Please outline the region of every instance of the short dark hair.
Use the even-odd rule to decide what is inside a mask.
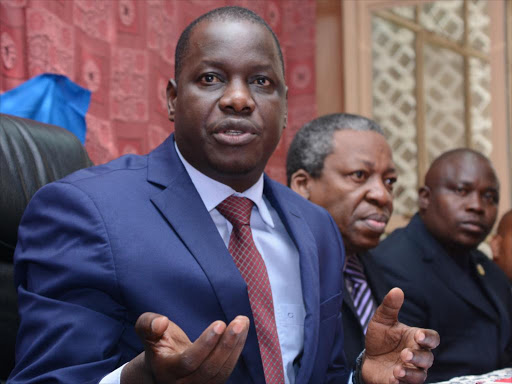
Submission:
[[[378,133],[384,135],[383,131],[377,123],[367,118],[358,115],[343,113],[339,113],[321,116],[305,124],[297,133],[292,142],[288,151],[286,168],[287,174],[287,184],[290,185],[291,177],[296,171],[302,169],[309,173],[313,178],[320,177],[324,166],[325,159],[333,150],[333,138],[334,132],[343,130],[368,131],[373,131]]]
[[[180,36],[175,51],[175,81],[177,82],[182,69],[182,63],[189,49],[189,43],[190,35],[194,28],[201,22],[206,20],[227,21],[247,21],[259,24],[265,27],[271,33],[277,48],[282,71],[284,77],[284,61],[280,44],[275,34],[270,26],[266,23],[264,19],[254,12],[246,8],[235,6],[227,6],[214,9],[202,15],[190,23],[184,30]]]

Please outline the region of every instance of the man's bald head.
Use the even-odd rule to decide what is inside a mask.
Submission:
[[[495,221],[499,199],[499,183],[494,170],[488,158],[476,151],[466,148],[460,148],[445,153],[434,160],[425,177],[425,186],[419,190],[419,208],[420,214],[429,232],[447,247],[470,249],[476,247],[488,235]]]
[[[512,283],[512,210],[510,210],[502,216],[497,229],[497,233],[493,238],[491,242],[491,247],[493,254],[493,260],[506,274]]]
[[[433,161],[425,177],[425,186],[434,187],[444,176],[444,172],[448,171],[448,168],[460,161],[468,160],[487,163],[491,169],[493,169],[492,165],[489,160],[489,159],[479,152],[468,148],[458,148],[443,153]]]

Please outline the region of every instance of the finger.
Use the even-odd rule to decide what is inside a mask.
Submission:
[[[432,366],[434,359],[434,357],[431,351],[426,349],[417,349],[411,350],[413,349],[406,348],[400,352],[400,357],[403,362],[411,364],[420,369],[428,370]]]
[[[198,369],[204,362],[217,345],[226,328],[225,322],[219,321],[215,321],[207,328],[203,332],[196,341],[181,353],[180,360],[176,368],[176,372],[178,377],[188,376]]]
[[[249,319],[247,317],[243,317],[243,328],[238,339],[238,343],[236,344],[228,358],[210,384],[217,384],[224,383],[228,379],[237,363],[241,353],[245,345],[249,329],[250,323]]]
[[[381,305],[377,309],[372,319],[372,320],[385,325],[391,326],[395,324],[398,320],[398,314],[404,300],[404,295],[403,291],[399,288],[392,288],[384,298]]]
[[[150,341],[154,342],[159,340],[169,325],[169,321],[167,317],[155,313],[147,312],[140,315],[135,325],[135,330],[138,336],[144,341]]]
[[[215,348],[196,371],[188,378],[190,382],[211,383],[222,383],[226,381],[235,366],[244,344],[249,328],[249,321],[247,317],[243,316],[237,316],[228,326],[215,347]]]
[[[416,384],[423,384],[427,377],[427,373],[425,370],[421,369],[405,367],[402,365],[396,365],[393,369],[393,375],[394,377],[389,380],[389,384],[395,384],[399,382],[401,383]]]
[[[428,329],[418,329],[414,336],[415,340],[421,347],[429,349],[435,349],[440,343],[440,337],[439,333],[434,330]]]

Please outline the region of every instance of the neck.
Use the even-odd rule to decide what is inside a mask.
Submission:
[[[356,257],[357,253],[353,250],[350,249],[346,247],[345,255],[346,255],[345,259],[344,268],[345,268],[347,261],[349,258]]]

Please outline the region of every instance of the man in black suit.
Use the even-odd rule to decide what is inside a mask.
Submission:
[[[400,315],[400,320],[416,326],[434,328],[441,335],[441,347],[434,351],[435,363],[428,375],[428,382],[444,381],[457,376],[483,373],[512,365],[512,297],[506,276],[493,262],[476,248],[486,237],[492,228],[496,218],[499,199],[499,183],[490,161],[480,153],[469,149],[456,149],[443,154],[434,161],[425,177],[425,184],[419,191],[419,211],[405,228],[396,230],[377,247],[371,251],[389,286],[397,286],[403,289],[406,299]]]
[[[368,323],[375,309],[388,291],[381,280],[379,272],[371,258],[366,256],[366,251],[377,245],[393,210],[392,189],[397,176],[392,159],[391,149],[387,143],[380,127],[373,121],[360,116],[347,114],[333,114],[320,117],[305,125],[296,135],[290,147],[287,159],[288,186],[310,201],[326,208],[333,217],[342,236],[346,250],[347,260],[344,267],[345,286],[342,308],[344,335],[344,349],[349,365],[353,366],[358,356],[365,346],[365,335]]]

